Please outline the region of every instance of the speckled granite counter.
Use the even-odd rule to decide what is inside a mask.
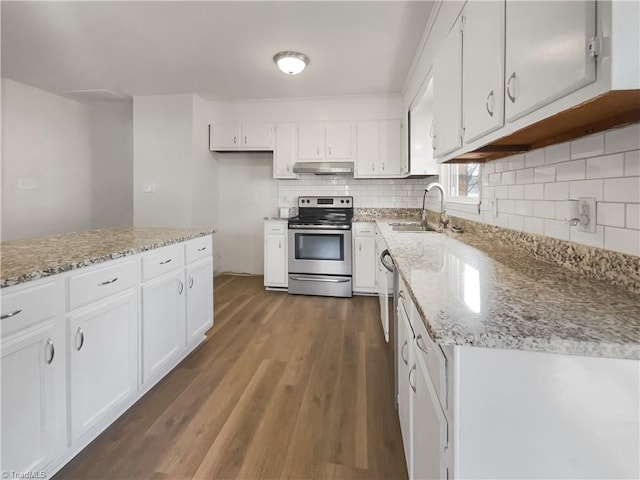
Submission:
[[[558,266],[549,264],[500,245],[488,238],[451,234],[393,232],[388,219],[376,219],[391,253],[430,334],[436,342],[445,345],[459,345],[536,351],[615,358],[640,359],[640,295],[594,280]]]
[[[0,263],[1,269],[0,288],[6,287],[75,269],[111,260],[214,233],[214,230],[167,228],[156,227],[150,228],[123,227],[97,230],[6,242],[0,243]]]

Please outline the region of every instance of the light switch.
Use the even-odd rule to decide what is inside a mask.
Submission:
[[[155,183],[147,183],[143,184],[143,193],[155,193],[156,189]]]

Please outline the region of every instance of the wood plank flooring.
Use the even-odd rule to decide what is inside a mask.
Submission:
[[[208,333],[208,340],[57,474],[56,479],[309,479],[406,479],[407,475],[397,414],[393,405],[392,364],[388,355],[380,327],[377,299],[369,297],[338,298],[290,296],[285,293],[263,291],[262,277],[220,276],[215,279],[215,325]]]

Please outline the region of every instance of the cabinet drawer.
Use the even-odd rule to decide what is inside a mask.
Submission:
[[[3,289],[1,299],[2,297],[1,316],[2,314],[1,326],[2,338],[34,325],[44,320],[53,319],[56,314],[56,290],[54,282],[51,282],[34,287],[14,290],[14,287]]]
[[[212,254],[212,238],[209,234],[208,236],[201,237],[191,240],[186,243],[186,262],[190,263],[199,259],[211,256]]]
[[[68,309],[71,310],[122,291],[128,288],[135,286],[137,279],[136,264],[135,260],[131,260],[124,262],[120,262],[116,264],[106,264],[100,268],[92,269],[88,272],[75,275],[69,278],[69,304]]]
[[[283,221],[271,221],[265,223],[265,232],[268,234],[285,234],[287,229],[287,222]]]
[[[420,315],[413,303],[411,303],[411,307],[412,311],[410,316],[414,330],[416,347],[415,352],[422,357],[427,367],[428,372],[439,400],[443,409],[447,410],[447,360],[440,346],[436,344],[428,333]]]
[[[355,222],[353,224],[354,236],[375,236],[375,223],[367,222]]]
[[[142,276],[143,282],[151,279],[177,268],[184,266],[184,244],[178,244],[176,245],[162,248],[155,253],[146,255],[142,258]]]

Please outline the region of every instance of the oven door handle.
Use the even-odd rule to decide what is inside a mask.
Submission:
[[[343,278],[345,279],[340,278],[318,277],[307,277],[294,275],[290,275],[290,279],[300,281],[326,282],[327,283],[346,283],[350,281],[350,278]]]
[[[391,256],[387,248],[381,253],[380,257],[380,261],[385,268],[390,272],[391,272],[395,271],[392,265],[391,266],[386,263],[384,259],[388,256],[391,258]],[[393,259],[392,261],[391,259],[392,263],[393,265]]]

